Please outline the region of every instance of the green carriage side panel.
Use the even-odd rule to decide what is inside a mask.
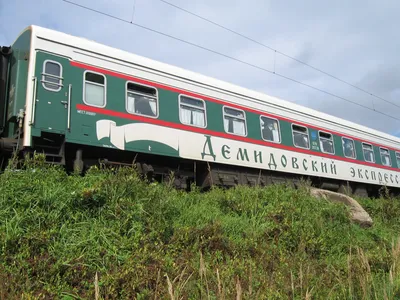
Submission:
[[[262,140],[261,133],[260,123],[260,119],[259,114],[257,114],[250,112],[245,112],[246,114],[247,130],[248,134],[247,137],[252,139],[261,140]]]
[[[294,147],[292,134],[291,123],[284,121],[280,121],[281,134],[282,144],[287,146]]]
[[[109,75],[105,75],[106,79],[106,91],[107,95],[106,106],[105,108],[110,110],[122,112],[126,112],[125,105],[125,93],[126,81],[120,79]],[[80,87],[80,91],[83,91],[83,73],[81,77]],[[81,93],[79,100],[83,101],[83,93]]]
[[[36,56],[35,77],[37,78],[36,95],[36,103],[34,103],[34,114],[33,135],[38,135],[42,131],[61,134],[65,134],[67,127],[67,120],[68,108],[67,104],[68,98],[68,90],[70,79],[73,75],[69,67],[69,62],[68,58],[57,55],[37,51]],[[45,71],[45,64],[56,64],[60,66],[62,80],[60,80],[60,84],[54,85],[44,82],[50,80],[43,75]]]
[[[10,63],[10,73],[8,99],[6,123],[6,127],[8,128],[8,136],[14,135],[16,128],[15,120],[21,109],[24,109],[26,101],[26,91],[28,80],[28,67],[30,58],[29,56],[31,40],[31,30],[28,29],[18,37],[18,38],[12,46],[13,51]]]
[[[364,161],[364,157],[362,149],[362,143],[360,141],[354,140],[355,147],[356,151],[356,160],[359,161]]]
[[[28,76],[28,62],[24,52],[22,51],[16,50],[13,54],[11,61],[11,69],[9,99],[7,119],[9,121],[14,118],[18,115],[19,109],[23,109],[26,101],[26,91]]]
[[[70,129],[66,135],[66,141],[81,144],[98,146],[102,146],[105,142],[97,140],[96,129],[96,122],[102,119],[111,119],[110,117],[77,109],[77,105],[84,104],[83,90],[85,69],[75,67],[71,66],[71,68],[73,75],[70,79],[70,83],[72,87],[71,96],[71,104]],[[112,109],[121,111],[122,104],[118,100],[119,97],[123,97],[124,92],[124,88],[122,84],[119,87],[114,84],[119,80],[110,76],[104,75],[105,79],[106,93],[106,109]],[[118,122],[118,126],[123,125],[122,122]]]
[[[141,141],[136,141],[129,144],[129,146],[128,150],[138,150],[143,153],[149,153],[153,154],[166,155],[175,157],[179,157],[179,149],[174,149],[174,148],[162,143],[150,140],[139,140]]]
[[[342,140],[341,136],[335,135],[333,135],[333,137],[335,153],[336,156],[344,157],[344,154]]]
[[[322,154],[322,150],[320,149],[320,145],[319,134],[317,130],[310,128],[308,128],[310,145],[310,150],[312,151],[321,152]]]
[[[382,162],[381,156],[380,153],[380,147],[373,145],[374,155],[375,159],[375,163],[380,164],[378,165],[383,165]]]
[[[389,150],[390,154],[391,162],[393,167],[396,168],[400,168],[400,167],[397,162],[395,151],[391,150]]]
[[[9,97],[9,100],[7,112],[8,137],[14,135],[17,128],[16,123],[16,119],[19,111],[24,109],[25,104],[26,100],[26,92],[28,76],[28,62],[22,59],[18,58],[19,54],[13,55],[11,63],[11,69]]]
[[[95,123],[97,118],[95,114],[86,114],[76,108],[76,104],[83,104],[83,79],[84,69],[78,68],[71,66],[71,74],[70,83],[72,87],[71,96],[71,110],[70,123],[71,129],[67,132],[66,137],[67,142],[72,142],[81,143],[87,145],[95,145],[97,140],[96,139],[96,132]],[[107,105],[110,101],[108,95],[106,95],[106,99]],[[106,79],[106,83],[108,83],[107,78]]]
[[[214,130],[218,132],[225,132],[223,122],[223,112],[222,107],[220,104],[212,102],[207,102],[206,100],[207,112],[207,129],[212,130]]]
[[[159,119],[175,123],[180,123],[179,116],[178,111],[179,113],[178,102],[178,94],[175,93],[167,90],[159,89],[158,88],[159,102]],[[123,102],[125,103],[125,99]],[[125,111],[125,106],[124,109]]]

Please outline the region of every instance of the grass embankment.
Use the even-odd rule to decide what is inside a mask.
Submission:
[[[398,239],[400,231],[400,203],[398,199],[360,200],[374,220],[374,227],[363,229],[349,221],[346,207],[311,198],[304,187],[297,190],[282,186],[263,188],[240,187],[225,191],[218,189],[203,194],[197,191],[187,193],[177,191],[165,184],[146,184],[131,169],[122,169],[117,171],[93,169],[84,177],[68,176],[60,168],[44,166],[40,161],[29,161],[22,171],[8,170],[0,176],[0,299],[60,298],[65,299],[316,299],[393,299],[400,296],[400,244]]]

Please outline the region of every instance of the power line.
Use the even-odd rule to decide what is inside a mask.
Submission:
[[[111,18],[132,25],[134,25],[141,28],[176,40],[190,45],[210,52],[233,60],[252,67],[269,73],[291,81],[305,86],[326,94],[337,98],[351,103],[358,106],[375,112],[398,121],[400,121],[400,119],[392,116],[385,113],[371,108],[343,97],[336,95],[332,93],[310,85],[299,81],[278,73],[272,71],[267,69],[244,61],[214,50],[205,47],[185,40],[156,30],[139,24],[134,22],[129,21],[89,7],[66,0],[61,0],[68,3],[85,9],[94,12]]]
[[[361,88],[357,86],[326,72],[307,63],[289,55],[282,52],[271,47],[252,38],[238,32],[220,24],[213,21],[205,17],[199,15],[193,12],[183,8],[175,4],[169,2],[165,0],[159,0],[159,1],[176,8],[187,13],[205,21],[223,29],[241,37],[255,43],[272,51],[295,61],[313,69],[323,74],[335,79],[369,95],[386,102],[400,108],[400,105],[397,104],[383,98]]]

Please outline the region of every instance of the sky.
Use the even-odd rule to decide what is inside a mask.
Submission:
[[[69,0],[112,15],[202,46],[293,79],[400,119],[400,43],[398,37],[400,1],[345,0],[329,1],[307,0],[300,1],[264,0],[237,1],[233,0],[165,0],[240,33],[278,51],[274,51],[204,21],[159,0]],[[400,121],[356,105],[349,102],[217,54],[209,52],[139,27],[104,16],[67,3],[61,0],[0,0],[0,45],[10,45],[24,28],[32,24],[49,28],[85,38],[117,48],[273,96],[400,137]],[[293,57],[394,104],[389,103],[286,57]]]

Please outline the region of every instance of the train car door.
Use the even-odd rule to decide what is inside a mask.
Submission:
[[[37,51],[35,76],[36,82],[36,94],[33,109],[33,126],[42,131],[63,134],[69,129],[70,109],[70,104],[71,90],[70,79],[67,72],[69,64],[68,59],[63,57],[40,52]]]

